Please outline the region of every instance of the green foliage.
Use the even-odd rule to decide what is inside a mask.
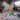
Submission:
[[[0,0],[1,3],[3,0]]]
[[[10,4],[12,0],[8,0],[8,4]]]

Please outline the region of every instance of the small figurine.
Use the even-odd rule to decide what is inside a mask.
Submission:
[[[9,16],[13,15],[13,14],[12,10],[13,12],[13,8],[10,4],[9,11]]]

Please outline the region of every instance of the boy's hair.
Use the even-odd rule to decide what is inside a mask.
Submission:
[[[5,6],[3,6],[2,8],[3,10]]]
[[[3,12],[1,11],[5,8],[4,7],[3,8],[1,4],[0,6],[0,12]]]

